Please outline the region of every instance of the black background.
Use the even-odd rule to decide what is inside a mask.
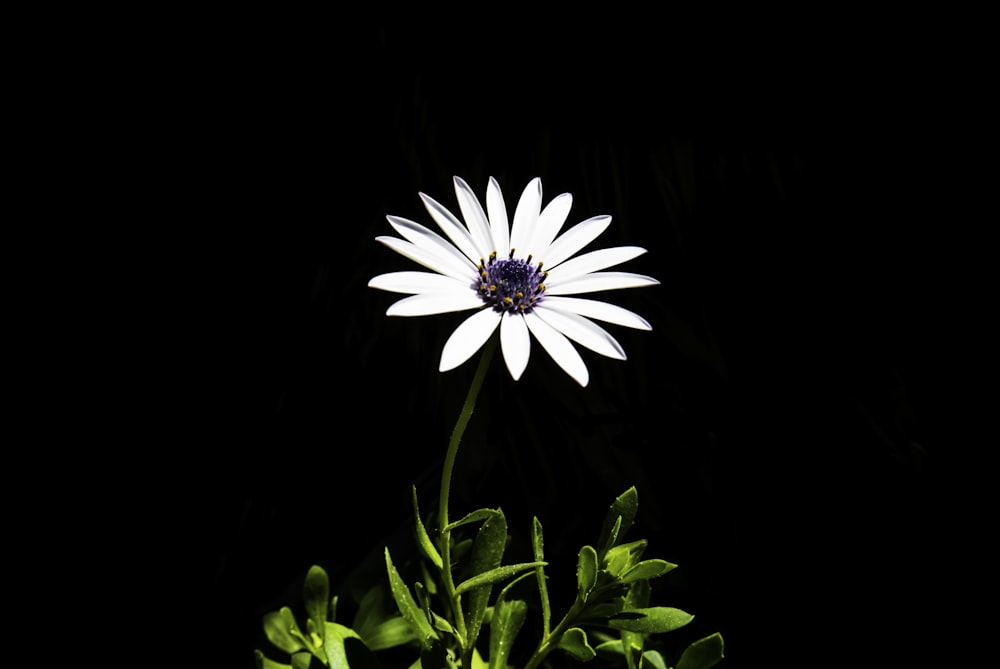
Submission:
[[[356,565],[380,561],[383,544],[405,545],[411,483],[433,504],[441,458],[475,365],[437,373],[439,350],[461,315],[392,320],[383,313],[396,296],[365,287],[374,275],[413,266],[373,240],[390,232],[386,213],[429,223],[416,193],[424,192],[457,211],[451,179],[461,175],[482,198],[488,177],[498,177],[510,208],[530,178],[541,176],[545,201],[567,190],[575,196],[568,223],[610,213],[614,223],[593,247],[639,244],[650,252],[622,268],[656,276],[661,285],[606,296],[649,319],[652,333],[613,328],[630,358],[622,363],[585,352],[591,384],[580,390],[535,345],[526,375],[515,384],[495,360],[461,452],[453,515],[482,506],[502,506],[521,549],[533,514],[543,521],[550,553],[563,546],[561,576],[572,580],[578,546],[595,542],[604,509],[630,484],[639,487],[639,521],[631,537],[650,539],[649,554],[681,565],[657,591],[660,604],[680,606],[698,617],[680,639],[721,630],[727,642],[727,666],[810,666],[836,657],[844,665],[920,662],[952,642],[954,611],[941,597],[959,589],[951,565],[966,533],[952,474],[968,454],[958,377],[972,345],[956,347],[955,326],[969,315],[956,287],[952,238],[974,178],[961,158],[971,138],[955,113],[938,114],[930,101],[965,100],[964,85],[931,39],[917,38],[890,21],[827,21],[828,17],[625,17],[620,21],[431,24],[406,18],[334,20],[263,15],[225,17],[172,47],[183,64],[160,108],[159,136],[169,164],[164,229],[186,242],[170,270],[178,285],[191,289],[179,322],[166,324],[183,353],[172,401],[192,424],[171,438],[167,455],[180,483],[176,499],[163,506],[190,614],[177,633],[189,659],[211,666],[251,666],[253,648],[269,650],[258,623],[264,612],[295,603],[306,568],[323,564],[337,585]]]

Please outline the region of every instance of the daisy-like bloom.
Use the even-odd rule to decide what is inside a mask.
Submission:
[[[388,222],[403,237],[378,236],[377,241],[434,272],[402,271],[379,275],[370,280],[369,287],[411,295],[392,304],[387,311],[388,316],[418,316],[470,310],[475,312],[457,327],[443,347],[439,370],[443,372],[460,366],[479,350],[499,326],[502,356],[513,379],[519,379],[528,364],[532,335],[556,363],[582,386],[588,385],[589,371],[571,340],[603,356],[623,360],[627,357],[618,341],[593,320],[649,331],[651,324],[636,314],[617,305],[570,295],[659,284],[655,278],[621,271],[602,271],[646,253],[642,247],[626,246],[597,250],[572,257],[610,226],[611,216],[600,215],[584,220],[559,235],[573,203],[571,193],[560,194],[543,208],[541,180],[535,177],[524,189],[509,226],[506,206],[498,183],[491,177],[486,189],[486,211],[469,186],[459,176],[453,179],[463,222],[434,199],[420,192],[425,207],[445,237],[411,220],[389,215]]]

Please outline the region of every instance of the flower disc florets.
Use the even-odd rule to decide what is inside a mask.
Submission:
[[[526,260],[514,258],[514,252],[512,248],[509,258],[504,260],[497,260],[496,252],[491,253],[488,261],[481,261],[479,265],[479,292],[484,301],[498,312],[527,313],[541,298],[545,290],[544,280],[547,275],[542,269],[542,262],[532,266],[530,254]]]

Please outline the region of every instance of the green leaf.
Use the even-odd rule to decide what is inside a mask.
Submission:
[[[484,585],[496,583],[504,580],[518,573],[528,569],[533,569],[540,566],[546,566],[547,562],[532,562],[528,563],[520,563],[512,565],[503,566],[465,580],[456,587],[456,595],[460,595],[473,589]]]
[[[471,554],[468,573],[473,577],[492,572],[500,567],[508,536],[506,518],[498,509],[496,514],[488,518],[481,526],[475,538]],[[469,593],[467,627],[467,646],[474,647],[488,606],[492,585],[491,581],[472,589]]]
[[[601,642],[595,649],[596,653],[604,659],[619,661],[619,658],[624,658],[624,648],[620,638]]]
[[[536,517],[533,518],[531,541],[532,540],[533,557],[535,561],[544,561],[544,543],[542,527],[540,520]]]
[[[597,581],[597,554],[595,549],[589,545],[585,545],[581,549],[578,556],[578,568],[577,573],[578,591],[578,595],[581,601],[586,601],[587,597],[593,589]]]
[[[303,636],[297,625],[292,612],[288,607],[282,607],[279,611],[269,612],[263,616],[262,621],[265,634],[272,644],[286,653],[291,654],[307,648],[303,641]]]
[[[424,649],[429,649],[432,641],[438,637],[424,612],[417,604],[392,562],[388,548],[386,546],[385,553],[387,572],[393,597],[403,618],[413,626],[418,640]]]
[[[623,634],[623,647],[625,651],[625,656],[628,669],[640,669],[643,654],[642,643],[643,639],[641,634],[625,632]]]
[[[422,650],[418,661],[412,665],[410,669],[456,669],[456,665],[448,651],[440,640],[436,640],[430,647]]]
[[[264,655],[259,649],[254,651],[256,662],[258,669],[292,669],[291,665],[281,663],[271,660]]]
[[[291,655],[291,669],[310,669],[314,655],[309,652],[301,652]]]
[[[627,569],[621,574],[620,581],[626,584],[632,583],[641,580],[646,580],[658,577],[667,573],[678,566],[661,559],[650,559],[638,563]]]
[[[724,642],[720,633],[715,633],[690,644],[683,652],[675,669],[708,669],[718,663],[724,656]]]
[[[400,646],[416,640],[415,632],[409,622],[397,615],[384,620],[371,628],[372,629],[361,636],[371,651],[378,651]]]
[[[598,544],[598,557],[603,557],[608,550],[624,535],[634,522],[638,505],[638,496],[636,488],[633,486],[620,495],[612,504],[605,518]]]
[[[646,539],[618,545],[608,550],[602,561],[602,565],[607,572],[617,579],[626,571],[638,563],[647,545]]]
[[[449,532],[459,527],[464,525],[482,521],[484,522],[498,513],[497,510],[483,508],[472,512],[461,519],[447,525],[444,531]]]
[[[422,521],[418,505],[416,486],[412,486],[412,497],[416,529],[416,535],[418,546],[424,556],[432,562],[439,571],[443,568],[443,561],[428,533]]]
[[[663,633],[678,629],[689,623],[694,616],[677,608],[669,607],[651,607],[623,611],[611,617],[608,622],[609,626],[616,629],[646,634],[653,633]]]
[[[327,620],[328,607],[330,600],[328,574],[319,566],[313,565],[308,571],[304,581],[303,590],[303,597],[305,610],[310,620],[313,624],[313,631],[322,636],[323,625]]]
[[[325,633],[324,646],[330,669],[377,669],[378,663],[374,655],[355,631],[343,625],[328,621],[325,626]]]
[[[642,667],[647,664],[652,665],[653,669],[668,669],[666,662],[661,653],[655,650],[648,650],[643,653],[642,658]]]
[[[585,662],[591,660],[596,656],[596,652],[588,643],[586,634],[582,629],[574,627],[569,629],[563,634],[558,643],[557,647],[565,651],[578,660]]]
[[[523,600],[514,600],[508,601],[499,597],[494,607],[490,628],[490,648],[489,665],[490,669],[506,669],[507,661],[514,639],[524,623],[526,617],[527,605]]]

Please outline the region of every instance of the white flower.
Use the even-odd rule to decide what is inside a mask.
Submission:
[[[640,274],[604,270],[646,253],[644,248],[626,246],[593,251],[572,257],[610,226],[611,216],[596,216],[580,222],[557,237],[567,218],[573,198],[568,192],[558,196],[542,208],[541,179],[535,178],[525,188],[516,207],[512,225],[508,224],[507,211],[499,184],[491,177],[486,191],[486,211],[469,186],[459,177],[453,179],[464,224],[441,204],[420,192],[425,207],[447,238],[415,222],[395,216],[386,216],[390,224],[404,239],[380,235],[376,240],[434,272],[402,271],[379,275],[370,280],[369,287],[411,295],[392,304],[387,311],[388,316],[415,316],[474,310],[454,331],[444,346],[439,367],[441,372],[456,368],[478,351],[499,326],[501,350],[509,372],[517,381],[528,364],[531,345],[529,332],[563,370],[584,387],[589,379],[587,367],[571,340],[602,355],[624,361],[626,356],[620,344],[594,320],[650,331],[651,324],[633,312],[605,302],[568,296],[598,291],[654,285],[659,281]]]

